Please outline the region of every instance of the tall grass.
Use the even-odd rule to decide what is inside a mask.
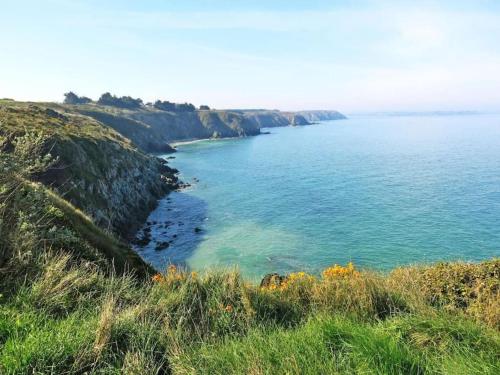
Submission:
[[[112,276],[96,267],[79,268],[72,265],[69,254],[55,254],[45,259],[36,278],[19,280],[14,293],[0,300],[0,372],[8,374],[33,373],[139,373],[152,374],[172,372],[181,374],[268,373],[314,374],[323,373],[422,374],[493,374],[499,371],[500,334],[494,327],[488,327],[465,309],[452,310],[430,304],[420,310],[401,290],[393,291],[391,277],[359,272],[354,275],[329,277],[292,277],[283,285],[272,288],[245,283],[236,271],[208,271],[200,275],[171,267],[163,274],[142,281],[131,275]],[[484,277],[483,282],[494,282]]]

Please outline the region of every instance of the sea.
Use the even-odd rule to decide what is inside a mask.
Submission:
[[[314,125],[265,129],[271,133],[252,137],[202,141],[179,145],[175,154],[163,156],[180,172],[180,178],[192,186],[164,197],[148,219],[152,238],[150,244],[135,248],[141,256],[160,270],[173,263],[197,271],[213,268],[238,268],[245,278],[257,280],[265,274],[275,272],[282,274],[301,270],[316,274],[329,265],[351,262],[359,268],[387,271],[402,265],[425,264],[441,261],[478,261],[500,256],[500,115],[465,113],[467,114],[353,115],[346,120],[326,121]]]

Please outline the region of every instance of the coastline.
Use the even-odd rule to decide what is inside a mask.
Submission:
[[[216,140],[218,139],[208,138],[204,138],[200,139],[194,139],[182,141],[177,141],[169,143],[170,146],[173,147],[181,146],[189,144],[197,143],[207,141]]]
[[[244,136],[231,137],[213,138],[191,139],[190,140],[176,141],[169,143],[170,146],[176,148],[174,147],[180,146],[197,143],[203,142],[216,141],[232,140],[237,139],[241,139],[243,138],[256,136],[264,134],[269,134],[267,133],[259,133],[259,134]]]

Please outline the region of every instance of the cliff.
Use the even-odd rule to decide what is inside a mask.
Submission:
[[[183,140],[217,138],[249,136],[260,134],[259,126],[239,113],[229,111],[207,110],[188,112],[175,112],[163,111],[147,106],[132,110],[93,104],[86,105],[60,105],[64,108],[93,118],[111,127],[131,141],[144,151],[155,153],[166,153],[175,151],[167,144],[170,142]]]
[[[45,184],[66,200],[89,215],[96,224],[125,238],[130,237],[146,218],[148,214],[155,206],[158,199],[177,186],[176,171],[168,167],[164,161],[140,151],[130,141],[109,127],[87,116],[71,112],[60,105],[23,103],[8,101],[0,101],[0,134],[11,137],[29,132],[41,133],[47,138],[46,147],[57,161],[52,167],[36,176],[36,180]]]
[[[345,119],[347,117],[336,111],[314,111],[284,112],[276,110],[239,110],[243,115],[257,126],[261,128],[266,127],[296,126],[309,125],[313,122],[320,121]]]
[[[321,121],[336,120],[347,119],[347,117],[339,112],[332,110],[312,110],[308,111],[300,111],[296,114],[303,116],[306,120],[310,122]]]
[[[122,135],[130,140],[142,150],[151,153],[167,153],[176,151],[168,143],[185,140],[236,137],[248,136],[260,134],[260,129],[264,127],[298,126],[309,125],[314,121],[345,119],[343,115],[336,111],[316,111],[284,112],[276,110],[200,110],[188,112],[180,112],[160,110],[152,106],[143,106],[132,109],[128,109],[92,103],[73,105],[52,103],[51,106],[61,111],[67,111],[88,116],[112,128]]]

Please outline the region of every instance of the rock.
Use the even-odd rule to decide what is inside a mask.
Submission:
[[[198,227],[195,227],[194,230],[195,233],[199,233],[202,232],[202,229]]]
[[[262,280],[261,279],[260,287],[269,287],[270,285],[274,285],[278,286],[282,284],[286,279],[286,276],[279,275],[278,273],[273,273],[269,274],[266,274]]]
[[[151,237],[150,228],[144,228],[142,235],[143,236],[136,237],[132,242],[138,246],[143,247],[149,244],[151,240]],[[149,229],[149,231],[147,230],[145,229]]]
[[[162,242],[158,242],[155,247],[155,251],[160,251],[165,249],[169,247],[170,245],[171,244],[167,241],[160,241]]]

